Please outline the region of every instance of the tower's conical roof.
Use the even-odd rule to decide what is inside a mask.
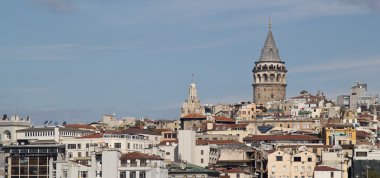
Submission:
[[[276,46],[274,38],[272,33],[271,26],[269,23],[269,29],[268,33],[264,46],[261,51],[261,55],[259,61],[270,62],[268,61],[280,62],[281,60],[279,54],[278,49]]]

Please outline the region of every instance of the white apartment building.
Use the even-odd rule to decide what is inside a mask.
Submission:
[[[31,143],[38,141],[49,141],[53,142],[58,143],[65,139],[73,138],[77,138],[94,134],[94,131],[84,130],[76,128],[66,128],[62,126],[46,126],[42,127],[32,127],[24,129],[18,130],[16,132],[16,138],[21,142],[23,141]]]
[[[220,156],[220,152],[216,145],[210,144],[200,144],[199,141],[207,141],[205,140],[196,140],[196,136],[195,131],[189,130],[179,130],[178,133],[178,156],[179,156],[178,160],[181,161],[186,162],[200,166],[204,167],[209,166],[216,163],[218,159]]]
[[[61,142],[66,145],[66,150],[68,158],[72,160],[81,160],[86,161],[90,159],[90,153],[94,151],[96,152],[100,152],[104,149],[109,149],[111,148],[120,151],[121,153],[138,152],[149,154],[153,154],[162,156],[165,154],[159,150],[154,148],[151,140],[147,140],[143,135],[117,134],[109,133],[104,134],[95,134],[86,136],[79,138],[66,139]]]
[[[76,177],[81,178],[159,178],[168,178],[168,171],[165,167],[165,163],[161,157],[135,152],[124,154],[117,150],[113,149],[105,149],[100,154],[96,154],[93,151],[91,155],[91,160],[88,165],[84,165],[76,162],[68,161],[61,161],[57,163],[56,177],[63,178],[72,178]]]

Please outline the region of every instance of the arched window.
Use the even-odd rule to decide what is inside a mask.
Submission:
[[[279,73],[276,78],[276,82],[281,82],[281,75]]]
[[[257,80],[260,84],[261,80],[261,75],[259,73],[257,76]]]
[[[270,74],[270,82],[274,82],[275,79],[275,75],[274,74]]]
[[[5,140],[6,139],[8,140],[12,139],[12,136],[9,130],[8,130],[4,131]]]
[[[267,65],[264,65],[263,68],[263,70],[267,70],[268,69]]]
[[[263,74],[264,82],[267,82],[268,80],[268,75],[267,74]]]

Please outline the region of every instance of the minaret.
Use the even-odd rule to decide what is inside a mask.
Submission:
[[[193,83],[191,83],[189,89],[189,95],[188,100],[198,100],[197,93],[196,85]]]
[[[253,101],[257,104],[264,104],[273,101],[286,100],[286,75],[287,71],[285,67],[285,62],[281,61],[278,48],[277,47],[273,36],[271,23],[269,18],[268,32],[266,40],[262,49],[261,54],[259,60],[255,62],[255,66],[252,71],[253,73]]]
[[[205,111],[204,107],[202,106],[201,105],[200,101],[198,98],[196,86],[194,83],[191,83],[189,87],[188,98],[183,104],[181,108],[181,118],[187,115],[191,114],[195,114],[204,115]]]

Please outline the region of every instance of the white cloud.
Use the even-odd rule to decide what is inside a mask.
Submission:
[[[289,69],[289,73],[302,73],[319,72],[330,71],[341,70],[354,69],[368,67],[376,67],[374,66],[380,67],[380,57],[371,57],[373,58],[361,59],[348,59],[332,60],[331,62],[320,64],[312,65],[314,64],[309,64],[306,66],[297,66],[297,68]]]

